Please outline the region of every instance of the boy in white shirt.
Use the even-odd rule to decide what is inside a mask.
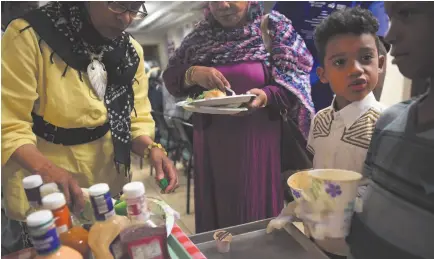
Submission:
[[[384,56],[380,55],[379,48],[381,43],[376,34],[379,27],[379,23],[370,11],[358,7],[335,11],[318,25],[314,32],[315,43],[321,63],[317,69],[317,73],[322,83],[329,84],[335,94],[335,98],[330,106],[318,112],[312,120],[307,149],[313,154],[313,167],[319,169],[329,168],[350,170],[362,173],[363,166],[376,122],[385,107],[377,101],[372,91],[377,85],[384,63]],[[314,240],[331,259],[346,258],[348,248],[343,239]],[[290,220],[294,214],[295,203],[293,202],[283,209],[279,217],[270,223],[267,229],[268,233],[274,228],[279,228],[283,226],[284,222]]]
[[[379,27],[379,23],[370,11],[356,7],[334,12],[315,29],[314,37],[321,64],[317,69],[317,73],[321,81],[329,84],[335,94],[331,106],[318,112],[312,120],[307,149],[313,154],[313,167],[320,169],[343,169],[362,173],[368,149],[378,118],[385,107],[377,101],[372,91],[376,86],[383,68],[385,57],[380,54],[380,41],[376,34]],[[314,240],[326,253],[332,259],[346,258],[347,248],[344,240],[324,239],[326,240]]]
[[[376,35],[379,26],[378,22],[370,11],[359,8],[352,8],[333,13],[316,28],[314,35],[316,47],[322,64],[316,69],[321,82],[329,84],[335,94],[335,97],[330,107],[324,109],[318,112],[312,120],[307,149],[314,155],[313,164],[314,168],[330,168],[350,170],[361,173],[369,145],[378,117],[385,107],[377,101],[372,92],[377,84],[384,62],[384,57],[379,54],[380,41]]]

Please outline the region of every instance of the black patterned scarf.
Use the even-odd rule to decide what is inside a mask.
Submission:
[[[130,35],[125,32],[116,39],[110,40],[102,37],[92,25],[84,2],[51,2],[46,5],[25,15],[24,18],[40,37],[39,44],[46,43],[52,50],[51,57],[57,54],[66,64],[63,76],[67,73],[69,68],[79,74],[81,81],[83,73],[87,73],[87,67],[91,61],[90,54],[104,52],[102,61],[107,71],[107,86],[104,98],[104,102],[107,109],[108,118],[114,149],[114,161],[118,172],[122,171],[128,176],[131,162],[130,154],[132,145],[131,126],[131,113],[134,109],[134,98],[133,85],[140,58],[130,41]]]

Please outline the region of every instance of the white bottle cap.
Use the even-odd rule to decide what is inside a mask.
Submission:
[[[134,198],[139,197],[145,194],[145,188],[143,183],[141,182],[139,182],[135,181],[137,182],[132,182],[125,185],[124,185],[123,189],[123,193],[125,196],[125,198]]]
[[[43,183],[42,177],[39,175],[33,175],[23,178],[22,182],[24,189],[32,189],[41,186]]]
[[[56,192],[60,192],[56,183],[49,183],[42,185],[40,188],[40,192],[42,196],[46,196],[43,194],[50,194]]]
[[[44,209],[49,210],[55,210],[60,208],[66,204],[66,202],[65,197],[63,193],[52,193],[42,198],[42,204]]]
[[[50,221],[53,220],[53,215],[51,211],[49,210],[40,210],[29,215],[26,220],[26,223],[28,227],[37,227],[41,225],[45,224]]]
[[[102,195],[110,191],[108,184],[102,183],[98,184],[96,184],[91,186],[88,190],[89,195],[92,196],[98,196]]]

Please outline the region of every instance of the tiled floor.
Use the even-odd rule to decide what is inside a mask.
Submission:
[[[187,184],[187,179],[185,176],[182,166],[178,166],[179,180],[179,187],[174,193],[170,194],[161,194],[160,189],[156,183],[153,176],[150,175],[150,166],[145,160],[143,166],[140,170],[140,160],[137,156],[133,156],[133,164],[132,168],[133,172],[133,181],[142,181],[145,185],[146,195],[150,197],[156,197],[163,200],[175,210],[180,213],[181,217],[177,223],[181,228],[187,235],[193,234],[195,233],[193,189],[194,187],[193,180],[191,186],[190,211],[190,215],[186,215],[186,206]]]

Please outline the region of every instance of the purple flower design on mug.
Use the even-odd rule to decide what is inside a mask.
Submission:
[[[295,198],[300,198],[301,197],[301,193],[295,190],[292,190],[292,194],[293,194]]]
[[[331,183],[327,183],[326,191],[330,196],[334,198],[342,194],[341,187],[339,185]]]

